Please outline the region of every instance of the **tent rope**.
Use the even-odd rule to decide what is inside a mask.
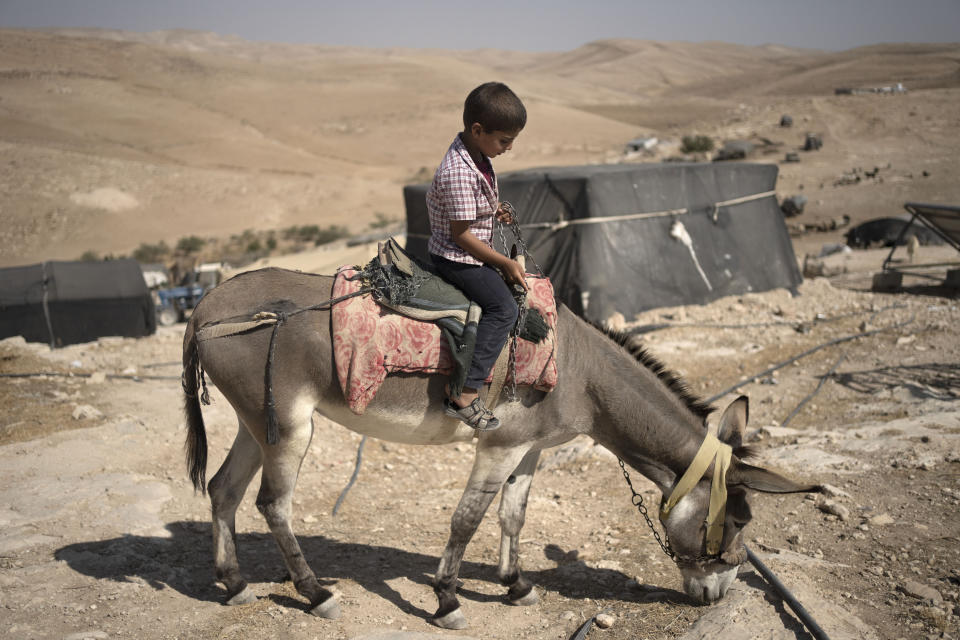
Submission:
[[[659,211],[586,218],[580,218],[572,220],[562,220],[554,222],[523,223],[520,228],[547,229],[551,231],[556,231],[572,225],[595,224],[674,216],[692,213],[691,209],[687,207],[671,209]],[[772,190],[714,203],[710,205],[713,211],[712,217],[715,222],[720,208],[744,203],[768,197],[774,196],[776,192]]]

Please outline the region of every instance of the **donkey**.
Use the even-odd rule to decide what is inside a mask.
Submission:
[[[301,464],[312,437],[314,411],[360,434],[401,443],[437,444],[477,440],[473,469],[451,521],[450,535],[433,581],[439,607],[429,621],[445,629],[462,629],[468,625],[455,594],[464,551],[496,494],[503,489],[498,514],[502,532],[497,573],[510,604],[529,605],[539,601],[532,584],[522,575],[518,560],[518,544],[531,484],[540,452],[585,433],[653,482],[666,497],[694,458],[707,436],[706,418],[713,410],[691,395],[681,380],[644,352],[627,348],[625,334],[609,334],[583,321],[561,304],[558,311],[558,385],[549,393],[521,387],[517,401],[499,405],[496,411],[504,427],[479,434],[443,412],[444,377],[421,374],[389,375],[362,416],[349,411],[336,375],[328,309],[289,313],[328,302],[334,278],[271,268],[239,274],[205,295],[186,325],[183,356],[188,468],[196,490],[210,493],[216,577],[226,588],[228,605],[242,604],[256,600],[239,570],[234,515],[252,477],[262,466],[262,477],[256,503],[277,542],[297,591],[309,601],[312,614],[337,619],[341,610],[331,592],[321,586],[304,557],[291,526],[292,499]],[[742,530],[751,518],[746,489],[776,493],[816,491],[817,486],[803,485],[743,461],[742,439],[748,411],[745,396],[728,405],[719,422],[718,438],[734,449],[726,476],[727,500],[719,551],[705,555],[705,519],[710,501],[712,474],[708,472],[662,521],[668,540],[666,549],[682,572],[685,592],[696,601],[710,603],[724,596],[746,556]],[[237,412],[240,428],[221,468],[206,486],[206,437],[198,393],[205,373]],[[272,343],[270,330],[259,329],[212,338],[197,334],[203,327],[242,320],[264,311],[289,314]],[[266,386],[272,386],[277,443],[268,444]],[[271,373],[264,373],[271,350]]]

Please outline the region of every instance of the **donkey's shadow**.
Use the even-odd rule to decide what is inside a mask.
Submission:
[[[74,571],[97,579],[146,584],[157,590],[171,589],[196,600],[224,602],[226,592],[214,582],[211,558],[211,527],[209,523],[179,521],[166,525],[171,534],[169,538],[129,535],[102,541],[79,542],[62,547],[55,552],[56,559],[66,562]],[[422,586],[427,593],[432,589],[432,579],[439,557],[385,546],[345,542],[321,535],[299,535],[298,539],[305,556],[314,568],[322,584],[330,585],[342,578],[351,579],[367,590],[392,603],[405,614],[427,618],[432,614],[408,600],[387,582],[402,577]],[[549,569],[525,571],[525,575],[538,587],[571,598],[614,599],[636,603],[651,603],[649,595],[624,588],[628,577],[620,571],[590,567],[578,560]],[[237,535],[239,564],[251,583],[282,582],[288,579],[283,570],[283,560],[270,533],[247,533]],[[460,577],[498,583],[495,564],[463,561]],[[503,595],[491,595],[460,586],[459,595],[476,602],[503,601]],[[308,603],[277,593],[268,596],[282,606],[307,610]],[[672,589],[660,589],[658,600],[689,604],[687,596]],[[570,556],[553,544],[543,550],[550,560]]]

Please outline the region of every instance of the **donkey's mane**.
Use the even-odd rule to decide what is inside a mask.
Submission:
[[[639,364],[654,373],[663,384],[675,395],[680,399],[691,412],[702,420],[706,419],[715,409],[693,394],[686,383],[679,374],[669,369],[635,340],[631,339],[632,335],[623,331],[618,331],[598,325],[593,325],[601,332],[633,356]]]

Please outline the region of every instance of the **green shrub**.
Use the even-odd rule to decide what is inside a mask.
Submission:
[[[95,262],[100,261],[100,257],[98,253],[92,250],[87,250],[80,256],[80,261],[87,262]]]
[[[163,240],[156,244],[141,243],[138,248],[133,251],[133,258],[142,263],[153,263],[162,262],[166,256],[170,253],[170,248]]]
[[[696,135],[692,136],[683,136],[681,151],[685,153],[708,152],[714,149],[714,144],[712,139],[707,136],[701,135]]]
[[[188,236],[180,239],[177,244],[176,248],[178,252],[190,254],[197,252],[205,246],[206,242],[204,239],[196,236]]]
[[[369,224],[369,229],[380,229],[391,226],[393,224],[398,220],[392,218],[381,212],[375,212],[375,220]]]
[[[314,241],[316,245],[322,245],[349,236],[350,234],[347,228],[339,225],[331,225],[323,229],[319,229]]]

